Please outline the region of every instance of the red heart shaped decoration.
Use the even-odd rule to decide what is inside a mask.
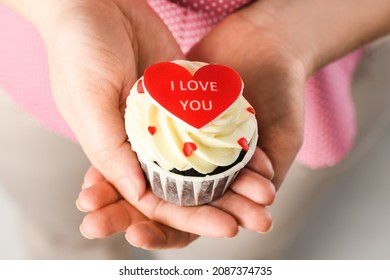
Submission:
[[[172,116],[181,120],[193,127],[199,129],[210,123],[228,109],[239,97],[242,93],[243,87],[242,81],[238,73],[234,70],[225,66],[213,64],[206,65],[198,69],[193,75],[184,67],[172,62],[161,62],[153,65],[146,69],[144,76],[144,85],[146,93],[151,97],[154,104],[159,107],[162,108]]]

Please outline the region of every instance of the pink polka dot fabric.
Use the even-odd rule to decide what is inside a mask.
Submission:
[[[353,72],[362,53],[358,51],[328,66],[309,79],[306,88],[306,106],[304,143],[298,155],[298,159],[301,163],[314,168],[318,168],[332,165],[342,160],[352,146],[355,133],[355,114],[350,92],[350,85]],[[0,4],[0,84],[18,105],[48,128],[66,137],[76,140],[72,132],[59,113],[56,108],[50,92],[49,76],[46,50],[37,31],[25,20]],[[226,15],[245,5],[250,4],[251,0],[148,0],[149,4],[160,16],[172,33],[185,53],[205,35]]]
[[[356,133],[355,110],[351,94],[351,85],[354,71],[360,58],[363,54],[363,50],[358,50],[340,60],[329,65],[310,78],[306,85],[306,91],[305,100],[306,104],[305,121],[304,142],[302,147],[297,156],[298,161],[312,168],[320,168],[333,165],[339,162],[343,159],[353,146],[354,138]]]
[[[62,118],[56,107],[50,91],[49,75],[46,50],[40,36],[31,24],[21,17],[0,4],[0,85],[21,108],[41,122],[43,125],[51,130],[74,140],[76,140],[71,130]]]
[[[207,13],[212,16],[216,15],[219,16],[225,16],[230,13],[234,12],[237,9],[253,1],[251,0],[171,0],[171,2],[175,3],[183,7],[199,12]],[[154,1],[157,2],[159,1]]]
[[[210,31],[213,26],[221,20],[228,14],[233,12],[244,5],[249,4],[253,0],[173,0],[169,1],[163,0],[148,0],[151,7],[158,13],[170,30],[180,45],[184,53],[185,53],[206,34]]]

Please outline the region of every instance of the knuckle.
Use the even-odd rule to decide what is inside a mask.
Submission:
[[[95,151],[92,155],[92,159],[93,163],[97,168],[99,170],[111,170],[113,167],[113,154],[112,152],[107,150],[108,149],[102,149]]]

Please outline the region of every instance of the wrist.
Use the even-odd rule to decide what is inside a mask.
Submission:
[[[386,0],[347,0],[343,1],[335,0],[324,1],[320,0],[307,1],[269,0],[255,2],[250,8],[248,13],[252,20],[257,20],[261,27],[272,31],[286,50],[295,55],[303,63],[307,77],[322,67],[356,49],[362,47],[373,40],[390,33],[390,2]]]

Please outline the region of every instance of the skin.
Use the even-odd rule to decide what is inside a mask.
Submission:
[[[222,237],[232,237],[237,233],[239,224],[256,231],[267,231],[272,223],[270,214],[265,206],[274,200],[275,188],[269,180],[273,175],[271,164],[266,155],[259,148],[254,157],[253,166],[247,168],[236,182],[234,188],[221,200],[212,205],[188,208],[174,206],[158,199],[149,192],[145,192],[146,184],[136,156],[132,151],[125,132],[123,118],[125,101],[131,87],[147,66],[155,62],[184,58],[176,42],[164,24],[143,0],[123,1],[102,0],[98,2],[94,1],[42,1],[42,10],[34,10],[37,4],[30,6],[29,1],[10,1],[10,5],[31,20],[41,33],[48,51],[52,92],[58,107],[75,134],[93,166],[86,175],[84,185],[89,188],[81,192],[77,203],[79,208],[89,212],[81,226],[82,233],[89,238],[101,238],[120,232],[127,231],[127,239],[134,245],[149,249],[176,247],[185,246],[199,235]],[[175,216],[162,215],[159,213],[175,213]],[[256,217],[255,222],[251,222],[250,217]],[[160,44],[149,44],[155,40]]]
[[[62,114],[73,130],[93,166],[87,171],[77,204],[80,210],[88,212],[81,226],[82,233],[89,238],[103,238],[123,231],[128,241],[135,246],[147,249],[183,248],[199,236],[233,237],[241,226],[253,231],[266,232],[272,227],[272,219],[267,207],[274,201],[276,189],[280,187],[302,143],[303,138],[304,86],[307,79],[316,70],[355,49],[390,32],[390,3],[386,0],[305,1],[269,0],[257,1],[227,17],[188,53],[187,59],[229,65],[239,71],[245,83],[245,94],[257,112],[260,132],[259,146],[253,158],[225,196],[210,205],[187,208],[174,206],[158,199],[147,190],[139,164],[126,139],[123,120],[124,103],[131,86],[147,66],[155,62],[184,58],[177,44],[165,26],[143,0],[104,0],[100,1],[82,0],[59,1],[45,0],[28,1],[24,0],[2,0],[31,21],[41,33],[48,50],[53,95]],[[359,33],[350,31],[359,26]]]

